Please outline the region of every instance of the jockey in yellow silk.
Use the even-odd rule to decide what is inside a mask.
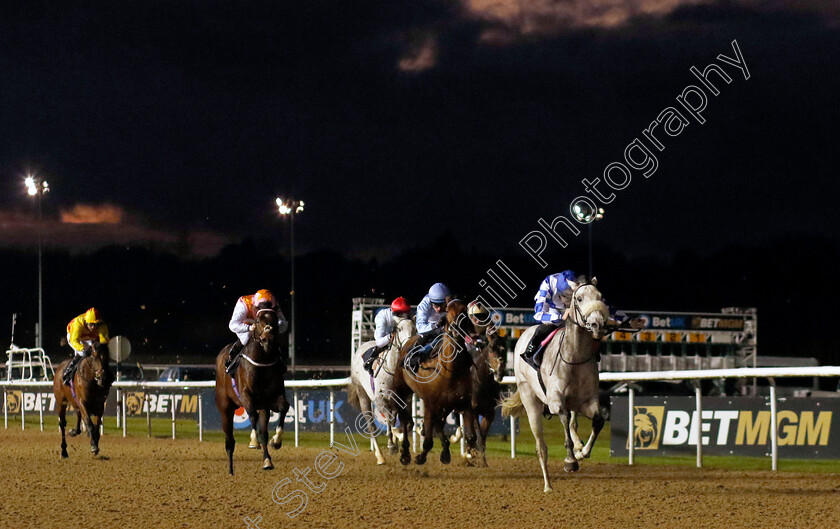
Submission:
[[[95,344],[107,344],[110,338],[108,326],[103,320],[97,308],[90,308],[84,313],[71,320],[67,326],[67,342],[74,351],[74,357],[63,373],[64,384],[68,384],[81,360]]]

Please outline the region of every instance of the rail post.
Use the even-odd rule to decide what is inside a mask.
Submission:
[[[329,396],[329,412],[330,434],[330,447],[334,446],[335,422],[334,410],[335,402],[335,393],[333,388],[331,386]]]
[[[696,458],[696,464],[697,468],[702,468],[702,427],[701,429],[702,416],[701,387],[698,380],[698,382],[695,388],[696,408],[696,422],[694,426],[697,441]]]
[[[148,393],[144,392],[144,400],[146,407],[146,417],[147,421],[148,437],[151,438],[152,434],[151,420],[150,415],[150,400]]]
[[[510,423],[511,437],[510,435],[511,443],[511,457],[512,459],[516,457],[516,426],[515,421],[516,423],[516,419],[512,414],[510,418]]]
[[[176,437],[176,414],[175,395],[171,394],[171,411],[172,433],[172,439],[174,440]]]
[[[121,410],[118,410],[118,418],[122,415],[121,427],[122,425],[122,436],[125,438],[127,434],[126,419],[126,397],[125,392],[121,392]]]
[[[635,393],[632,385],[628,385],[628,435],[627,433],[628,441],[628,465],[634,465],[635,439],[634,436],[634,407],[635,409],[634,401]]]
[[[775,381],[771,379],[770,391],[771,435],[771,469],[776,472],[778,465],[778,442],[777,403]]]
[[[42,395],[40,391],[36,394],[38,395],[37,403],[39,411],[39,415],[40,431],[44,430],[43,408],[42,401]]]
[[[294,433],[295,447],[299,447],[299,404],[298,391],[296,388],[294,391]]]
[[[198,422],[199,442],[203,442],[203,409],[202,392],[198,392]]]
[[[7,395],[7,391],[5,387],[3,389],[3,398],[4,420],[4,429],[8,429],[8,416]]]

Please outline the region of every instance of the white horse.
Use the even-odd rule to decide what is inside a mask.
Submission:
[[[544,479],[544,492],[552,492],[547,467],[547,448],[543,436],[543,412],[546,405],[551,414],[558,415],[565,429],[567,454],[564,467],[566,471],[573,472],[579,469],[578,461],[589,457],[595,441],[605,422],[600,412],[598,393],[599,385],[598,365],[596,361],[596,341],[602,338],[609,320],[609,311],[596,287],[597,280],[593,278],[590,283],[568,282],[573,292],[565,329],[557,332],[546,347],[539,373],[526,363],[520,356],[525,350],[537,327],[531,327],[522,334],[515,347],[514,364],[517,392],[503,402],[503,416],[517,415],[525,409],[533,433]],[[581,444],[576,432],[576,413],[592,419],[592,432],[585,446]]]
[[[347,388],[349,403],[362,411],[367,420],[368,431],[373,441],[377,464],[384,464],[385,460],[376,441],[376,435],[379,433],[373,420],[372,403],[376,403],[377,407],[386,417],[388,433],[388,448],[394,454],[397,449],[397,442],[401,441],[403,434],[397,432],[393,427],[399,407],[406,406],[406,402],[401,402],[392,390],[394,373],[398,367],[398,358],[400,349],[416,332],[414,322],[408,318],[400,318],[388,349],[380,354],[374,368],[374,378],[364,367],[363,352],[375,345],[374,341],[365,342],[353,353],[351,361],[351,381]]]

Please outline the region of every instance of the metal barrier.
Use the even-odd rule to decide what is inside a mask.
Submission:
[[[732,378],[765,378],[770,381],[771,431],[771,450],[772,470],[777,470],[778,450],[777,398],[774,379],[793,377],[840,377],[840,366],[813,367],[751,368],[642,372],[603,372],[599,374],[601,382],[630,382],[672,380],[694,380]],[[299,446],[299,431],[300,415],[298,395],[298,389],[330,388],[329,420],[331,446],[335,438],[335,388],[349,385],[350,377],[338,379],[312,380],[289,380],[284,384],[293,391],[295,446]],[[113,387],[119,389],[133,388],[137,389],[158,388],[198,389],[215,387],[215,381],[175,382],[115,381]],[[18,382],[0,381],[3,393],[4,428],[8,428],[7,392],[9,387],[20,388],[52,388],[52,382]],[[197,412],[198,418],[199,441],[203,441],[203,402],[199,393]],[[516,421],[512,416],[510,423],[511,457],[515,459]],[[633,419],[634,391],[631,386],[629,390],[629,431],[633,432]],[[126,437],[125,406],[125,395],[123,391],[121,404],[122,434]],[[702,397],[699,387],[695,391],[697,416],[702,413]],[[702,443],[697,443],[697,466],[702,467]],[[628,464],[634,465],[634,443],[629,444]],[[505,376],[502,381],[502,385],[515,385],[514,376]],[[172,439],[176,438],[174,405],[172,411]],[[412,409],[416,419],[418,405],[423,403],[412,400]],[[43,412],[39,395],[40,426],[43,431]],[[24,406],[21,402],[21,427],[25,428]],[[416,432],[412,432],[414,448],[417,444]],[[147,420],[151,429],[149,414],[147,406]],[[696,428],[701,428],[698,420]]]

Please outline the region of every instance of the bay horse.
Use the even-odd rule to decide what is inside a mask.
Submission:
[[[66,427],[66,413],[68,406],[72,404],[77,411],[77,427],[69,432],[70,436],[78,435],[83,419],[90,439],[91,451],[94,456],[99,453],[100,430],[104,408],[114,377],[109,367],[108,344],[92,344],[89,348],[90,352],[81,360],[73,376],[70,385],[64,385],[62,373],[71,360],[65,360],[55,369],[53,387],[61,434],[61,458],[67,458]]]
[[[477,432],[477,447],[479,454],[468,452],[468,458],[473,459],[477,454],[480,458],[479,464],[487,466],[485,455],[487,435],[496,415],[496,407],[500,404],[502,389],[501,381],[504,375],[506,359],[506,350],[502,341],[498,334],[492,332],[478,338],[475,354],[473,356],[474,369],[472,393],[472,403],[474,426]]]
[[[388,433],[388,449],[397,452],[392,435],[394,424],[399,408],[407,406],[393,391],[394,376],[399,366],[398,358],[400,350],[409,339],[417,333],[414,323],[410,318],[399,319],[387,350],[381,353],[374,367],[374,377],[364,367],[363,353],[375,345],[375,341],[364,342],[352,356],[350,383],[347,387],[348,403],[360,410],[365,417],[367,428],[373,442],[377,465],[385,464],[385,459],[376,440],[378,430],[373,420],[372,403],[376,403],[377,407],[386,417]]]
[[[451,462],[450,440],[444,433],[445,418],[453,411],[464,412],[466,440],[471,449],[475,447],[476,435],[471,404],[473,360],[468,348],[473,346],[477,337],[474,326],[467,314],[467,305],[457,298],[447,304],[444,321],[444,332],[433,340],[431,354],[419,366],[417,373],[412,373],[406,365],[409,356],[416,352],[414,337],[402,347],[399,358],[401,367],[394,375],[394,392],[407,403],[412,391],[424,402],[423,442],[422,451],[415,456],[415,463],[421,465],[425,463],[429,452],[434,445],[433,436],[439,434],[442,446],[440,461],[444,464]],[[398,414],[403,430],[400,462],[405,465],[411,463],[408,434],[413,424],[410,407],[402,407]]]
[[[268,424],[271,412],[279,412],[280,418],[271,446],[276,449],[282,446],[282,434],[285,417],[289,407],[285,392],[284,375],[287,369],[281,358],[276,330],[278,325],[278,313],[267,303],[262,303],[257,308],[256,320],[249,340],[240,353],[239,362],[232,377],[226,373],[224,361],[232,344],[225,346],[217,356],[216,367],[215,401],[220,413],[225,440],[225,447],[229,463],[229,473],[233,476],[233,454],[235,445],[233,419],[235,411],[242,406],[248,413],[252,428],[257,431],[257,437],[263,452],[263,470],[274,469],[268,450]]]
[[[566,433],[565,445],[567,453],[563,468],[570,473],[579,470],[579,460],[589,457],[595,441],[605,422],[599,408],[599,376],[595,345],[608,330],[609,312],[596,285],[598,279],[592,278],[591,282],[568,282],[573,291],[565,328],[556,332],[547,346],[539,372],[532,368],[520,356],[525,350],[537,326],[531,327],[522,334],[515,347],[514,364],[517,391],[502,402],[503,416],[517,415],[524,409],[527,414],[531,429],[535,438],[537,451],[544,479],[544,492],[552,492],[547,467],[547,448],[543,436],[543,412],[546,405],[549,412],[560,417]],[[592,421],[592,432],[585,446],[580,450],[575,450],[576,432],[571,432],[577,414],[589,417]]]

